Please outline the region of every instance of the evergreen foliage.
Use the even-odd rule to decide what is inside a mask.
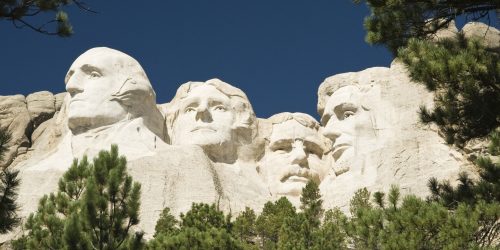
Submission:
[[[248,244],[255,244],[257,235],[256,222],[257,217],[254,211],[246,206],[245,210],[236,218],[233,224],[233,233],[239,240]]]
[[[5,233],[11,230],[16,226],[17,226],[20,220],[17,216],[16,211],[18,207],[15,201],[17,197],[17,189],[19,185],[19,179],[17,178],[18,172],[16,171],[12,171],[7,169],[3,169],[0,173],[0,234]],[[0,162],[2,162],[4,155],[8,148],[7,147],[8,142],[11,140],[11,135],[6,128],[0,128]]]
[[[371,44],[377,44],[384,45],[396,55],[398,48],[405,46],[411,38],[423,39],[427,39],[431,37],[439,30],[447,27],[450,22],[461,16],[465,16],[469,21],[475,21],[487,18],[489,20],[490,11],[494,11],[500,8],[500,2],[497,0],[452,0],[439,1],[417,0],[352,0],[356,3],[366,2],[371,11],[371,15],[365,18],[364,25],[367,32],[366,41]]]
[[[448,143],[454,143],[460,147],[467,141],[473,138],[484,137],[500,125],[500,65],[499,54],[488,50],[482,45],[480,40],[472,39],[467,39],[462,35],[458,35],[456,40],[448,39],[432,42],[423,40],[411,39],[406,48],[400,49],[398,55],[408,67],[411,78],[426,85],[428,89],[435,92],[435,107],[432,111],[422,106],[420,112],[421,120],[426,123],[432,122],[438,125],[443,133]]]
[[[19,185],[18,172],[5,169],[0,174],[0,234],[4,234],[11,230],[19,224],[20,220],[16,213],[18,207],[16,203],[17,193],[17,189]]]
[[[309,181],[303,189],[300,199],[301,203],[301,211],[294,216],[285,218],[279,232],[278,249],[310,249],[314,246],[316,233],[320,226],[321,219],[323,212],[321,196],[319,193],[319,186],[313,181]]]
[[[57,35],[61,37],[67,37],[72,35],[73,31],[72,27],[69,21],[67,13],[62,10],[70,4],[74,4],[79,8],[86,11],[93,12],[80,0],[32,0],[28,1],[24,0],[2,0],[0,3],[0,20],[4,19],[13,23],[15,27],[20,28],[28,27],[28,28],[40,33],[50,35]],[[56,12],[55,16],[42,24],[34,24],[39,20],[45,18],[40,18],[41,15],[46,15],[52,12]],[[54,27],[46,28],[49,26],[54,24]]]
[[[30,215],[25,225],[26,235],[13,242],[14,249],[141,249],[142,233],[131,235],[130,228],[139,222],[138,218],[140,202],[140,185],[132,180],[126,171],[126,160],[124,156],[119,157],[117,145],[113,145],[110,151],[101,151],[91,165],[85,156],[80,162],[76,159],[60,180],[58,192],[46,195],[40,200],[37,212]]]
[[[172,216],[167,209],[164,210],[156,226],[155,238],[148,242],[148,249],[239,249],[244,249],[245,244],[241,242],[232,235],[232,224],[230,221],[230,216],[225,217],[223,213],[213,204],[211,205],[200,203],[193,203],[191,209],[185,214],[181,214],[181,219],[178,230],[171,230],[170,226],[168,230],[164,230],[165,221],[168,221],[167,226],[172,224]]]
[[[335,250],[338,249],[348,249],[347,244],[347,233],[346,229],[348,220],[346,215],[341,211],[337,208],[333,209],[325,212],[322,226],[313,234],[314,242],[310,249],[320,250],[327,249]]]
[[[295,208],[284,196],[273,203],[268,201],[264,206],[264,207],[261,213],[258,217],[256,221],[256,228],[261,241],[260,248],[265,249],[275,249],[277,248],[280,230],[286,219],[295,217],[297,213]]]
[[[159,219],[156,224],[154,237],[158,236],[160,234],[172,234],[176,232],[179,222],[170,212],[170,208],[166,207],[162,212]]]
[[[460,173],[458,186],[454,187],[447,181],[440,182],[434,178],[430,179],[428,184],[432,194],[427,200],[437,202],[449,209],[458,211],[466,208],[472,211],[472,215],[475,216],[480,227],[474,231],[474,241],[481,246],[491,246],[500,236],[500,162],[498,157],[500,154],[500,131],[496,130],[490,135],[491,141],[489,148],[491,156],[484,156],[477,159],[475,164],[479,169],[479,179],[475,180],[464,173]]]
[[[306,218],[311,227],[315,228],[319,227],[323,213],[322,203],[321,196],[319,190],[318,184],[310,180],[303,189],[302,194],[300,199],[301,201],[301,207],[300,207]]]
[[[404,196],[401,201],[398,188],[392,187],[389,193],[386,206],[367,204],[371,200],[366,200],[366,194],[364,190],[356,193],[351,202],[351,211],[356,211],[346,223],[346,232],[348,243],[356,249],[471,249],[481,247],[493,247],[492,245],[484,244],[477,240],[475,233],[483,228],[480,218],[485,213],[491,212],[492,207],[477,206],[474,208],[464,203],[460,203],[456,209],[451,211],[441,204],[433,201],[427,201],[412,195]],[[378,204],[377,197],[372,200]]]

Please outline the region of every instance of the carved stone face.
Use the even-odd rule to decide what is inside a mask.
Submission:
[[[278,124],[274,124],[268,147],[265,155],[261,161],[260,170],[266,179],[271,193],[277,195],[300,196],[303,188],[309,180],[315,180],[318,184],[327,175],[328,169],[328,165],[321,159],[324,152],[324,142],[318,131],[307,127],[292,119]]]
[[[215,146],[231,142],[232,138],[233,126],[235,116],[229,97],[224,94],[211,85],[203,85],[193,89],[187,96],[180,101],[179,108],[179,113],[173,125],[172,143],[175,145],[184,145],[193,144],[203,146]]]
[[[98,127],[112,124],[125,119],[127,112],[119,102],[112,100],[112,94],[118,92],[126,79],[117,72],[116,68],[116,61],[124,58],[110,50],[96,49],[91,49],[77,58],[70,68],[66,78],[66,89],[70,95],[70,99],[68,113],[68,124],[71,130],[75,133]]]
[[[374,128],[369,111],[361,105],[362,98],[364,98],[357,86],[345,86],[337,90],[331,95],[326,104],[324,112],[320,122],[324,125],[323,134],[327,137],[332,140],[333,145],[332,149],[333,157],[336,162],[341,162],[346,159],[351,159],[355,154],[359,154],[369,149],[375,136]]]

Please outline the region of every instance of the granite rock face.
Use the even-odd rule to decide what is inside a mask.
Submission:
[[[373,191],[387,191],[392,184],[399,185],[404,192],[424,197],[428,194],[426,182],[431,177],[454,182],[461,170],[476,174],[465,154],[447,145],[433,126],[421,125],[417,112],[420,105],[432,105],[433,95],[420,84],[412,82],[402,64],[394,61],[390,68],[379,67],[331,76],[319,85],[317,105],[320,121],[306,114],[284,112],[265,119],[256,117],[250,101],[242,90],[218,79],[181,84],[173,100],[165,104],[156,104],[156,94],[139,62],[124,53],[108,48],[94,48],[80,55],[70,67],[65,79],[67,93],[53,95],[47,91],[25,96],[0,97],[0,125],[7,126],[13,135],[8,157],[11,168],[20,171],[21,183],[19,197],[21,207],[20,214],[25,218],[37,208],[38,200],[45,194],[56,191],[58,180],[74,159],[86,155],[91,159],[101,150],[108,150],[112,144],[118,145],[120,153],[127,157],[129,174],[142,185],[140,230],[144,230],[147,238],[153,236],[155,223],[164,207],[170,207],[174,215],[187,211],[193,202],[217,203],[220,208],[235,215],[249,207],[259,212],[266,202],[285,196],[298,206],[302,187],[311,179],[318,183],[323,196],[325,208],[339,207],[346,211],[350,199],[357,189],[365,187]],[[472,146],[468,150],[477,154],[480,150]],[[2,240],[15,237],[15,232]]]
[[[21,95],[5,96],[0,96],[0,127],[6,127],[13,137],[9,144],[9,150],[5,156],[4,162],[0,164],[0,169],[16,162],[16,158],[28,153],[28,149],[32,149],[33,143],[39,133],[33,133],[40,127],[46,127],[41,125],[46,121],[52,119],[55,113],[60,110],[62,100],[67,93],[60,93],[54,96],[51,92],[46,91],[42,91],[31,94],[26,97]]]
[[[49,119],[53,116],[56,110],[55,103],[55,98],[53,94],[47,91],[41,91],[43,92],[38,92],[31,94],[26,97],[27,107],[29,113],[34,127],[38,127],[40,124]]]
[[[12,96],[0,96],[0,126],[7,129],[11,134],[12,138],[8,144],[8,150],[4,156],[4,162],[0,163],[0,167],[4,167],[10,164],[17,155],[26,151],[30,145],[29,136],[31,129],[31,119],[27,108],[25,96],[20,95],[16,95]]]

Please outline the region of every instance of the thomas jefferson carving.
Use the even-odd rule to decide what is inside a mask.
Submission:
[[[236,161],[238,148],[239,146],[250,143],[254,134],[255,120],[255,115],[248,99],[242,91],[228,84],[217,79],[213,79],[206,82],[189,82],[181,85],[172,101],[167,108],[167,120],[171,133],[171,141],[172,145],[198,145],[202,147],[206,153],[214,162],[233,163]]]

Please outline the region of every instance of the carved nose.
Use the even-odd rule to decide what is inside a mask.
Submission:
[[[302,145],[299,147],[295,147],[293,148],[291,153],[292,159],[292,164],[296,164],[304,168],[308,168],[307,154],[306,153]]]
[[[73,79],[76,77],[72,77],[74,78],[70,79],[66,85],[66,91],[73,97],[77,94],[83,92],[83,87],[79,85],[82,85],[77,83],[79,82]]]
[[[340,138],[341,133],[340,129],[331,122],[328,122],[323,131],[323,135],[328,138],[334,142],[339,136]]]
[[[200,120],[204,122],[211,122],[212,120],[211,114],[206,106],[199,106],[197,110],[196,116],[195,118],[196,120]]]

